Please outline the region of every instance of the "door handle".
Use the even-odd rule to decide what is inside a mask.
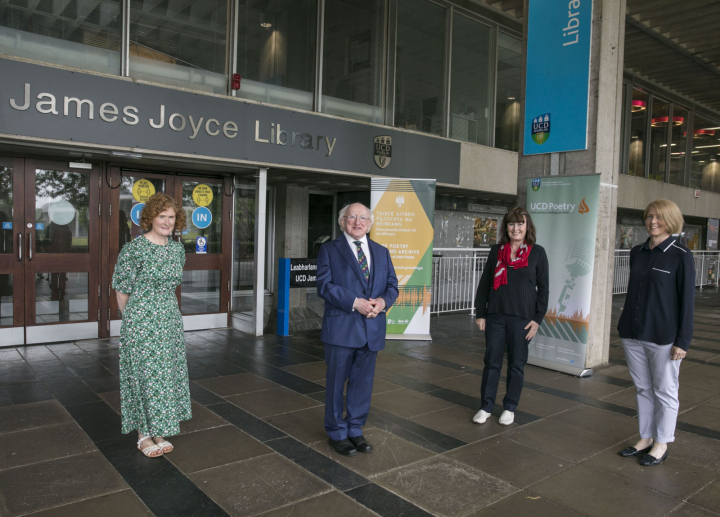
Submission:
[[[23,246],[22,237],[23,237],[21,232],[19,232],[18,235],[18,261],[22,261],[22,254]]]
[[[28,231],[27,237],[28,235],[28,261],[31,261],[33,257],[32,246],[32,233]]]

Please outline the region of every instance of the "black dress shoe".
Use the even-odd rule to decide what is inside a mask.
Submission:
[[[365,440],[364,436],[361,435],[357,437],[349,437],[349,441],[352,443],[358,452],[365,453],[370,453],[374,450],[371,444]]]
[[[648,453],[643,456],[639,461],[640,465],[645,466],[655,466],[660,464],[667,459],[668,455],[668,451],[667,450],[661,458],[656,458]]]
[[[623,457],[640,457],[648,452],[652,449],[652,445],[642,450],[638,450],[634,447],[629,447],[619,452],[618,454]]]
[[[329,439],[329,444],[333,449],[337,453],[344,456],[353,456],[357,454],[357,450],[353,444],[348,439],[344,439],[339,441],[334,441],[331,439]]]

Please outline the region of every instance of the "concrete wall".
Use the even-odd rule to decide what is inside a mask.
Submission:
[[[517,195],[518,156],[517,152],[510,151],[469,143],[462,142],[461,146],[459,187],[464,188],[513,195]]]
[[[676,203],[684,215],[708,218],[720,218],[720,194],[703,191],[698,199],[694,197],[694,189],[670,184],[648,179],[625,175],[620,175],[618,193],[618,207],[639,210],[644,210],[649,203],[657,199],[669,199]]]

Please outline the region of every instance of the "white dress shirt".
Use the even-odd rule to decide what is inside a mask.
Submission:
[[[359,239],[356,239],[348,234],[347,232],[343,232],[354,255],[357,261],[358,253],[357,246],[354,241],[359,240],[361,243],[361,247],[365,255],[368,265],[368,271],[370,271],[371,265],[371,256],[369,248],[368,240],[366,235]]]

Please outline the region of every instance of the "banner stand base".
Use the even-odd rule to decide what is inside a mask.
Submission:
[[[590,368],[582,368],[553,362],[546,360],[529,356],[528,363],[529,364],[551,370],[569,374],[579,377],[590,377],[594,371]]]
[[[432,341],[432,337],[428,334],[386,334],[386,340],[407,340],[428,341]]]

